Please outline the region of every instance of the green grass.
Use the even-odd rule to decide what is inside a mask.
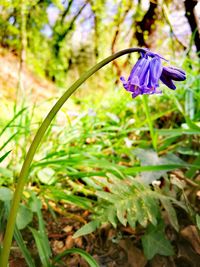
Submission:
[[[138,187],[142,194],[149,194],[148,199],[151,203],[156,198],[156,208],[146,201],[145,216],[146,220],[142,227],[152,224],[156,227],[161,217],[162,205],[167,210],[172,226],[177,229],[177,219],[174,204],[179,206],[187,211],[189,217],[195,222],[195,214],[191,203],[186,199],[180,198],[180,195],[184,196],[184,191],[181,187],[181,180],[174,182],[178,193],[174,195],[168,186],[171,182],[170,171],[181,170],[185,175],[185,181],[199,188],[200,184],[194,178],[199,165],[200,108],[199,104],[200,92],[197,66],[193,61],[193,69],[188,67],[188,59],[184,63],[187,74],[187,80],[177,85],[177,91],[171,91],[163,87],[163,95],[156,95],[145,97],[139,97],[133,100],[129,94],[124,91],[121,84],[100,93],[98,97],[89,90],[89,96],[85,93],[74,96],[72,104],[64,106],[49,129],[38,151],[30,170],[30,177],[26,184],[31,188],[33,183],[38,187],[37,197],[55,201],[59,206],[59,201],[69,203],[90,211],[94,221],[93,230],[100,226],[102,222],[108,221],[115,227],[120,224],[138,225],[137,220],[133,220],[134,215],[128,212],[129,218],[126,222],[126,209],[111,207],[116,199],[127,202],[127,208],[131,205],[128,201]],[[0,169],[1,180],[0,185],[14,189],[20,167],[33,135],[41,121],[44,114],[51,104],[47,102],[41,112],[41,106],[24,107],[2,126],[0,135],[2,139],[0,160],[2,165]],[[39,229],[31,229],[43,265],[47,266],[51,253],[41,214],[38,210]],[[30,267],[35,265],[23,242],[20,230],[16,229],[15,238]],[[154,180],[158,180],[163,177],[167,185],[159,191],[149,186]],[[0,213],[1,230],[5,221],[6,213]],[[77,251],[90,262],[94,261],[81,251]],[[97,90],[98,84],[87,83],[87,85]],[[114,212],[111,216],[106,208],[107,204]],[[105,185],[111,190],[108,194],[104,192]],[[140,225],[142,215],[136,211],[138,218]],[[167,242],[162,232],[163,244]],[[127,186],[127,181],[132,183],[129,189]],[[80,233],[85,234],[91,232],[87,230]],[[1,199],[1,205],[5,205],[5,201]],[[147,238],[159,238],[154,235]],[[141,201],[141,194],[136,203]],[[76,252],[75,249],[65,253]],[[103,219],[101,211],[105,211]],[[28,203],[24,197],[24,204]],[[160,198],[163,193],[165,198]],[[106,89],[107,84],[103,81]]]

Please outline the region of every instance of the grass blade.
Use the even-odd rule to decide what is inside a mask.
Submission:
[[[15,228],[14,237],[25,259],[28,266],[31,267],[36,267],[36,266],[31,256],[31,255],[24,242],[21,234],[18,228],[17,227]]]
[[[73,248],[71,249],[65,250],[64,252],[55,257],[54,262],[56,262],[60,260],[60,259],[68,254],[75,253],[79,254],[80,256],[84,258],[87,263],[92,267],[99,267],[98,263],[96,262],[92,256],[83,250],[78,248]]]
[[[42,266],[44,267],[48,267],[52,266],[50,264],[49,252],[48,254],[46,247],[45,249],[45,243],[43,239],[41,233],[36,230],[30,227],[29,229],[30,229],[34,237],[36,243],[38,254],[39,252],[40,259],[42,263]]]
[[[7,151],[1,158],[0,156],[0,163],[9,155],[12,150]]]
[[[14,122],[16,118],[20,116],[27,108],[25,108],[27,107],[23,108],[10,120],[2,130],[0,133],[0,136],[5,132],[8,127],[10,127],[10,125]]]

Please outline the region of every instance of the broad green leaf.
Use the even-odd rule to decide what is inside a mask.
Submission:
[[[38,212],[39,209],[40,211],[42,207],[42,203],[41,200],[37,197],[31,197],[29,200],[29,204],[30,208],[32,211],[33,212]]]
[[[10,201],[11,200],[13,196],[13,192],[8,188],[5,187],[1,187],[0,190],[0,200],[4,202],[5,201]]]
[[[180,165],[179,167],[184,164],[186,163],[182,161],[182,160],[173,154],[168,154],[167,156],[163,157],[159,157],[157,153],[155,151],[151,150],[147,150],[138,148],[134,150],[134,154],[140,159],[142,167],[144,166],[145,167],[149,165],[155,166],[155,167],[154,171],[153,169],[149,171],[143,172],[145,171],[141,170],[141,181],[145,183],[145,184],[149,184],[163,176],[165,174],[169,171],[174,163]],[[166,165],[166,169],[160,169],[159,166],[163,166],[161,165]],[[167,165],[169,165],[169,169],[167,169]]]
[[[174,253],[173,248],[169,240],[167,240],[165,236],[164,229],[159,229],[159,227],[156,227],[152,225],[150,225],[147,230],[147,231],[142,238],[142,243],[144,251],[145,257],[149,260],[150,260],[157,254],[159,254],[165,256],[172,256]]]
[[[44,168],[38,171],[37,175],[40,181],[41,182],[45,184],[50,185],[54,183],[55,183],[56,179],[55,172],[52,168],[47,167],[45,168]]]
[[[85,235],[90,234],[90,233],[95,231],[99,226],[99,222],[95,220],[93,221],[92,221],[80,228],[73,236],[73,238],[75,238]]]
[[[25,228],[32,220],[33,214],[31,210],[25,206],[24,205],[20,205],[17,215],[16,222],[18,229],[20,229],[20,230]]]

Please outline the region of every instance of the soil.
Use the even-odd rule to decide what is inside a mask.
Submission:
[[[19,84],[19,57],[0,47],[0,77],[1,93],[0,97],[4,97],[11,100],[16,100],[16,89]],[[56,88],[53,83],[47,80],[43,77],[40,77],[34,73],[25,65],[21,77],[23,88],[21,93],[20,91],[20,96],[23,95],[27,98],[32,98],[29,100],[34,101],[40,99],[47,99],[52,96],[56,92]]]
[[[76,248],[82,249],[92,255],[98,263],[100,267],[198,267],[200,262],[200,238],[196,226],[190,224],[186,226],[183,226],[178,234],[169,224],[166,228],[166,233],[174,248],[175,252],[174,256],[168,257],[157,255],[150,261],[146,260],[142,250],[141,241],[141,237],[143,233],[143,229],[136,230],[130,227],[121,227],[114,229],[109,225],[105,225],[93,234],[88,235],[73,239],[73,235],[83,224],[83,222],[89,222],[90,213],[71,206],[68,207],[69,216],[67,217],[57,213],[56,218],[53,218],[51,213],[47,210],[43,210],[43,215],[46,226],[48,232],[48,236],[53,254],[53,258],[60,253],[67,249]],[[53,266],[62,267],[66,266],[73,267],[88,267],[89,265],[77,254],[73,254],[63,257],[62,263]],[[23,236],[35,261],[37,267],[42,267],[39,258],[36,246],[31,234],[27,229],[23,232]],[[14,242],[10,260],[10,267],[27,267],[24,259]],[[34,228],[38,228],[36,224]],[[184,218],[181,219],[186,222]]]
[[[53,255],[53,258],[60,253],[67,249],[74,248],[80,248],[92,255],[98,263],[100,267],[196,267],[200,266],[200,239],[197,228],[189,222],[186,217],[183,224],[178,234],[166,221],[166,232],[167,236],[173,245],[175,251],[175,255],[170,257],[165,257],[157,254],[152,260],[147,261],[143,253],[141,243],[141,237],[144,232],[144,229],[134,229],[130,227],[119,227],[115,230],[109,225],[105,225],[93,234],[73,239],[73,234],[85,223],[90,222],[90,214],[86,211],[81,210],[69,205],[66,209],[69,216],[64,215],[57,209],[55,219],[47,209],[43,209],[43,215]],[[9,97],[9,99],[15,99],[16,93],[14,90],[17,86],[19,79],[18,73],[19,65],[18,59],[15,55],[4,52],[0,49],[0,69],[1,97]],[[26,77],[23,81],[25,92],[26,94],[35,98],[50,98],[55,90],[54,84],[37,77],[29,70],[25,68],[22,78]],[[42,267],[39,258],[38,252],[32,235],[27,228],[22,232],[23,237],[30,252],[35,261],[37,267]],[[9,263],[11,267],[28,267],[16,243],[13,242]],[[77,254],[72,254],[62,259],[63,263],[56,266],[61,267],[67,266],[72,267],[86,267],[89,265]],[[37,223],[34,219],[32,227],[37,228]]]

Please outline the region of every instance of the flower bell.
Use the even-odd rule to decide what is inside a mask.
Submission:
[[[146,94],[158,94],[163,93],[157,89],[159,86],[159,80],[160,80],[171,89],[177,89],[173,82],[173,81],[182,81],[186,79],[185,73],[183,70],[173,67],[163,67],[161,61],[162,57],[157,54],[151,52],[146,49],[146,52],[141,54],[141,57],[134,66],[127,81],[126,81],[124,77],[120,78],[123,84],[124,88],[132,93],[132,97],[134,98],[139,95]]]
[[[171,89],[175,90],[176,88],[172,80],[177,81],[182,81],[186,79],[186,76],[184,71],[180,69],[173,67],[163,67],[163,70],[160,79],[163,83]]]

